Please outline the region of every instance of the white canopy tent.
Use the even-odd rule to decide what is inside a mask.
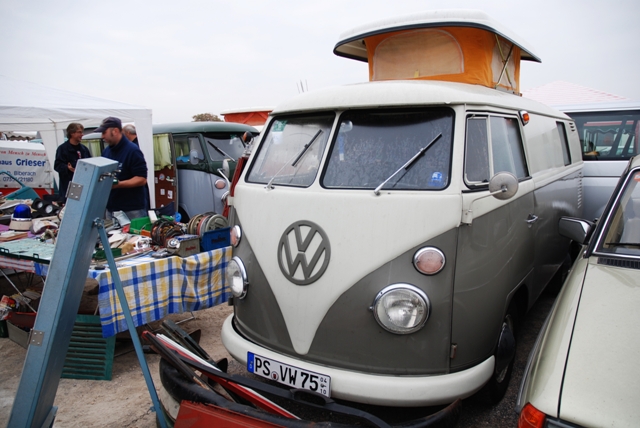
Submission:
[[[146,108],[70,92],[15,79],[0,75],[0,131],[39,131],[46,149],[49,162],[53,166],[57,147],[65,141],[66,127],[73,122],[82,123],[85,127],[98,126],[105,117],[112,116],[120,118],[124,124],[132,122],[136,125],[139,145],[147,161],[148,171],[148,182],[151,200],[151,207],[155,206],[152,122],[152,110]]]

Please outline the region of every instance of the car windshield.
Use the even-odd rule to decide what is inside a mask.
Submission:
[[[322,181],[323,186],[329,188],[373,189],[392,190],[436,190],[445,188],[449,182],[453,128],[453,111],[449,109],[421,109],[419,110],[353,111],[344,112],[340,119],[339,131],[332,147]]]
[[[640,257],[640,170],[635,170],[630,174],[611,214],[607,219],[607,223],[602,235],[605,238],[600,240],[597,251],[619,255],[633,256]]]
[[[248,175],[249,182],[273,185],[285,185],[306,187],[312,184],[315,179],[335,116],[332,112],[318,115],[308,116],[285,116],[274,119],[271,124]]]
[[[241,139],[241,135],[223,135],[225,136],[209,134],[204,134],[204,139],[210,158],[214,161],[223,161],[224,159],[231,158],[235,161],[240,157],[241,157],[244,151],[244,146]]]

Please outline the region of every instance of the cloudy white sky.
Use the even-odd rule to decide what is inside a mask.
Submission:
[[[521,90],[561,80],[640,101],[640,0],[484,0],[320,0],[244,0],[226,1],[210,0],[88,1],[0,0],[0,31],[1,75],[84,94],[151,108],[154,123],[189,121],[194,114],[275,105],[298,94],[300,81],[310,90],[368,80],[366,64],[335,56],[332,52],[340,34],[354,27],[384,18],[432,9],[470,8],[482,10],[526,40],[542,60],[541,64],[524,61],[521,73]]]

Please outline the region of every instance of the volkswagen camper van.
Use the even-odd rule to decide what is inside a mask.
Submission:
[[[483,389],[493,402],[502,399],[514,364],[516,322],[530,308],[566,258],[571,242],[558,234],[558,219],[582,214],[582,157],[575,125],[567,115],[519,95],[520,60],[541,61],[526,43],[480,11],[435,11],[362,26],[341,36],[334,50],[337,55],[369,63],[369,82],[304,93],[274,109],[229,199],[233,257],[226,270],[235,312],[223,323],[222,340],[229,353],[254,374],[332,398],[388,406],[422,406],[447,404]]]
[[[187,223],[192,216],[209,212],[223,214],[227,195],[229,190],[229,181],[233,175],[237,160],[245,151],[247,142],[245,132],[251,138],[259,134],[258,130],[249,125],[227,122],[187,122],[185,123],[161,124],[153,125],[154,181],[156,208],[173,206],[172,214],[176,212],[180,213],[181,221]],[[100,134],[91,133],[83,136],[83,142],[90,150],[93,156],[100,156],[105,147]],[[152,164],[147,160],[148,167]]]

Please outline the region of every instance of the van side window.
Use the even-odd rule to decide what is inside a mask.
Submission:
[[[190,152],[195,150],[197,154],[197,158],[201,161],[198,163],[203,163],[205,159],[199,140],[197,136],[179,135],[173,135],[174,142],[176,153],[176,160],[177,164],[190,164]]]
[[[519,179],[527,178],[528,174],[518,120],[514,118],[497,116],[474,116],[467,119],[467,127],[465,161],[465,180],[468,184],[477,185],[488,182],[492,176],[499,172],[507,171],[512,173]]]
[[[562,122],[557,122],[557,127],[560,137],[561,145],[563,154],[564,164],[565,166],[571,164],[571,158],[570,156],[568,140],[566,132],[565,124]]]
[[[487,127],[487,122],[486,118],[470,118],[467,122],[467,134],[465,164],[465,178],[467,182],[481,183],[488,182],[490,177],[489,162],[489,149]]]

